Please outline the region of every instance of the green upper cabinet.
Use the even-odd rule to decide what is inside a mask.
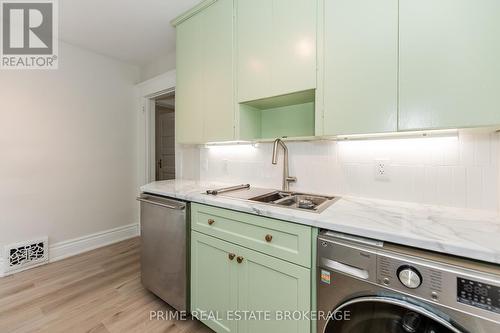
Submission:
[[[201,27],[202,15],[196,15],[177,26],[176,47],[176,96],[175,100],[176,106],[175,110],[176,136],[178,142],[183,143],[195,143],[203,141],[203,132],[202,101],[203,87],[201,40]]]
[[[316,88],[316,31],[317,5],[316,1],[306,0],[235,0],[237,8],[237,97],[239,103],[308,90]]]
[[[496,0],[400,0],[400,64],[399,129],[404,130],[470,127],[500,124],[500,1]]]
[[[392,132],[398,131],[493,126],[500,125],[500,39],[500,0],[206,0],[172,22],[177,28],[176,134],[178,143],[202,143],[218,141],[270,139],[278,136],[301,137]]]
[[[219,0],[205,11],[205,25],[203,26],[204,36],[204,59],[205,63],[204,74],[205,103],[204,108],[205,119],[204,124],[204,141],[217,141],[230,140],[234,139],[234,111],[233,38],[233,0]]]
[[[200,6],[204,6],[203,11],[198,8],[194,9],[195,14],[177,24],[177,40],[176,127],[177,141],[181,143],[198,143],[214,141],[234,140],[234,96],[233,53],[233,0],[204,1]]]
[[[398,0],[323,0],[323,56],[320,62],[320,76],[323,75],[323,131],[325,135],[391,132],[397,131],[398,30]],[[418,4],[419,0],[411,0]]]

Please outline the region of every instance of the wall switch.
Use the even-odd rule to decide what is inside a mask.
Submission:
[[[385,181],[389,181],[390,179],[390,169],[389,165],[390,161],[386,159],[379,159],[374,161],[374,176],[375,180]]]

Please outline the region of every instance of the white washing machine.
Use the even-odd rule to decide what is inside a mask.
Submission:
[[[318,309],[322,314],[318,321],[318,333],[500,333],[500,266],[434,253],[326,231],[322,231],[317,239],[318,259],[318,270],[317,283]]]

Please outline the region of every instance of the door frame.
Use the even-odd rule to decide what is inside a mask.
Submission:
[[[137,142],[138,142],[138,165],[140,185],[149,183],[155,180],[155,149],[155,98],[167,93],[175,92],[176,80],[176,70],[170,71],[148,80],[140,83],[135,86],[138,115]]]

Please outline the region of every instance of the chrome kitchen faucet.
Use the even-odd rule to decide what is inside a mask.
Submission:
[[[278,138],[274,141],[272,159],[272,164],[276,165],[277,164],[278,154],[278,145],[279,145],[283,148],[284,154],[283,169],[283,173],[282,190],[285,191],[289,191],[289,183],[298,181],[297,180],[297,178],[289,175],[288,154],[288,149],[284,142],[279,138]]]

